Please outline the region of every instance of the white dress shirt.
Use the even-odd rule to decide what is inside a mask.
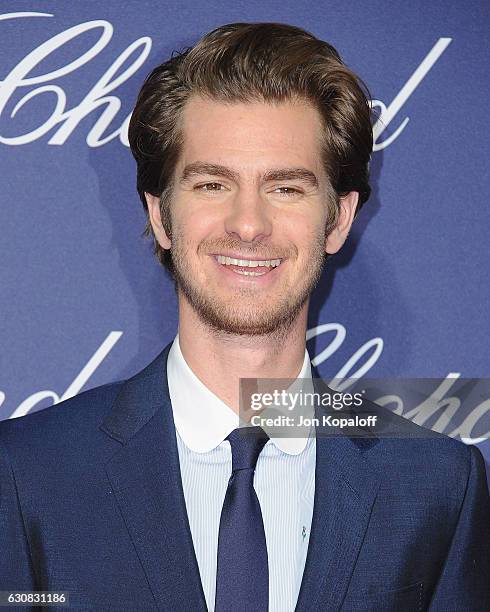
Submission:
[[[238,415],[205,386],[189,367],[182,354],[177,333],[168,356],[167,371],[169,389],[175,425],[184,495],[191,532],[205,598],[209,612],[214,612],[219,522],[226,491],[232,468],[230,443],[224,438],[241,423]],[[293,612],[296,605],[304,569],[309,540],[314,498],[316,454],[315,436],[274,438],[270,433],[270,438],[259,456],[254,477],[254,487],[262,510],[268,555],[269,571],[269,612]],[[304,363],[298,378],[312,378],[309,355],[305,348]]]

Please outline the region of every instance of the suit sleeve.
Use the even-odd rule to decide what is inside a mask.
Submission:
[[[0,571],[0,590],[35,590],[35,581],[32,567],[32,563],[18,496],[13,469],[12,469],[5,446],[0,442]]]
[[[490,608],[490,505],[484,460],[480,451],[475,446],[470,446],[470,469],[465,493],[459,516],[446,559],[434,592],[429,609],[430,612],[487,612]]]

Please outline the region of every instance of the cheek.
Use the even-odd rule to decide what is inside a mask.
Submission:
[[[181,253],[192,260],[200,256],[209,249],[210,245],[217,239],[222,238],[224,234],[223,223],[216,215],[213,216],[203,211],[198,212],[194,210],[185,215],[180,215],[178,219],[174,218],[173,233],[174,231],[174,238],[178,238],[180,244],[179,249]]]
[[[219,206],[212,202],[198,202],[182,201],[175,209],[176,215],[179,219],[180,225],[189,235],[194,234],[204,235],[208,233],[219,231],[223,231],[224,224],[223,207]]]
[[[325,230],[326,216],[311,210],[299,215],[295,215],[279,225],[283,226],[277,235],[282,235],[282,238],[295,245],[299,252],[301,258],[302,254],[310,252],[322,245],[325,238]]]

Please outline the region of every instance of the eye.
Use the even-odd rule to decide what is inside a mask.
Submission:
[[[221,184],[216,182],[210,182],[208,183],[203,184],[195,186],[195,189],[206,192],[216,192],[223,191],[225,187]]]
[[[283,186],[281,187],[277,187],[274,192],[278,192],[283,195],[288,196],[296,196],[302,193],[298,189],[291,187],[287,186]]]

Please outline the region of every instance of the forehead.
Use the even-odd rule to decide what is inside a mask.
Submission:
[[[194,96],[185,105],[182,116],[183,147],[180,164],[192,163],[196,160],[233,166],[239,170],[256,169],[271,165],[279,167],[284,165],[299,164],[315,169],[321,168],[320,143],[322,128],[320,113],[307,101],[287,101],[278,103],[254,102],[239,102],[227,103]]]

